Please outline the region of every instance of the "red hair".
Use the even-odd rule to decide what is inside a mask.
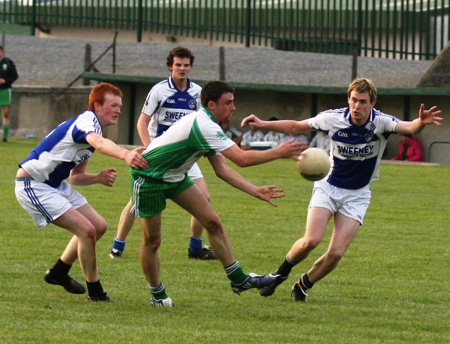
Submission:
[[[91,90],[89,97],[89,105],[88,110],[94,111],[94,103],[96,103],[103,104],[105,99],[106,94],[109,94],[123,98],[123,94],[121,90],[115,86],[111,84],[107,83],[101,83],[97,85]]]

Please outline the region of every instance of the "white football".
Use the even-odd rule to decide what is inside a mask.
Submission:
[[[298,170],[302,176],[306,179],[310,181],[316,181],[324,178],[328,173],[330,169],[330,160],[328,154],[323,150],[319,148],[309,148],[302,152],[298,159],[297,166]]]

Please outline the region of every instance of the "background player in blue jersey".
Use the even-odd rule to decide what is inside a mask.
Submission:
[[[271,284],[259,291],[262,296],[272,295],[278,285],[286,280],[293,267],[306,258],[309,254],[322,240],[331,217],[334,217],[334,228],[328,249],[299,280],[291,289],[291,295],[294,301],[305,301],[308,295],[307,290],[333,270],[345,253],[354,238],[359,227],[363,222],[371,197],[370,183],[377,179],[380,161],[390,133],[417,134],[427,125],[432,124],[441,125],[442,117],[437,117],[442,112],[434,106],[426,111],[421,104],[418,118],[412,121],[403,121],[374,109],[378,92],[370,80],[362,78],[352,82],[348,89],[348,107],[339,109],[325,111],[310,119],[299,121],[287,120],[274,122],[261,120],[252,115],[243,120],[242,124],[276,131],[288,134],[297,134],[317,130],[325,131],[331,137],[330,157],[332,164],[331,171],[327,177],[315,183],[309,206],[305,232],[302,238],[296,241],[286,256],[285,260],[276,271],[270,274],[276,278]]]
[[[51,270],[47,271],[44,278],[47,283],[63,286],[70,293],[81,294],[85,293],[85,287],[67,274],[78,257],[87,283],[89,301],[113,301],[103,289],[98,277],[96,255],[96,242],[106,231],[107,223],[89,204],[86,199],[64,180],[68,178],[73,185],[90,185],[98,183],[111,187],[116,179],[116,171],[113,167],[96,174],[86,173],[87,164],[95,149],[104,154],[124,160],[129,166],[137,169],[148,168],[148,163],[140,154],[143,148],[129,151],[118,146],[112,141],[101,136],[103,128],[117,123],[117,119],[121,112],[122,100],[122,92],[112,84],[103,83],[94,87],[89,96],[89,107],[87,111],[61,124],[41,141],[20,164],[16,177],[16,196],[20,204],[32,217],[40,229],[51,223],[63,228],[74,234],[60,258]]]
[[[188,77],[193,65],[195,58],[189,49],[182,47],[176,47],[168,53],[166,64],[172,76],[158,83],[150,90],[137,123],[137,130],[144,146],[148,146],[152,140],[164,133],[170,126],[183,117],[198,110],[200,106],[200,97],[201,87],[191,81]],[[130,213],[131,205],[131,199],[121,213],[117,231],[110,254],[110,258],[121,258],[125,247],[126,239],[134,223],[135,218],[134,214]],[[198,220],[192,217],[190,226],[191,230],[188,253],[189,258],[208,260],[217,259],[210,248],[202,243],[203,227]],[[209,192],[201,171],[196,163],[188,173],[206,197],[210,199]]]

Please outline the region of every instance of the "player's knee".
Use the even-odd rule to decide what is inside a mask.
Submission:
[[[208,201],[209,203],[211,200],[211,198],[209,193],[207,192],[203,192],[203,194],[206,198]]]
[[[219,217],[216,214],[215,216],[210,218],[205,225],[206,230],[211,234],[217,234],[223,232],[223,227]]]
[[[305,238],[304,243],[303,245],[306,250],[310,251],[314,249],[320,244],[321,240],[322,239],[311,237],[309,238]]]
[[[83,229],[78,235],[78,237],[80,240],[89,241],[96,241],[97,234],[96,233],[96,228],[91,224],[87,224]]]
[[[334,250],[329,250],[326,254],[328,262],[329,261],[335,263],[339,262],[343,256],[345,252],[345,251],[340,250],[336,249],[332,249]]]
[[[150,247],[154,250],[157,250],[161,245],[162,241],[161,237],[159,237],[154,239],[149,242]]]
[[[142,245],[148,249],[152,250],[153,251],[157,251],[161,245],[162,241],[162,240],[161,236],[155,236],[154,235],[147,237],[143,237]]]
[[[103,218],[102,221],[98,222],[100,223],[96,225],[96,236],[97,240],[101,238],[105,233],[107,230],[107,223]]]

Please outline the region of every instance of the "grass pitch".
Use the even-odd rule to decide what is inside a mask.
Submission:
[[[69,294],[60,287],[45,284],[43,274],[59,257],[70,237],[70,233],[51,225],[39,231],[14,197],[14,178],[17,166],[37,142],[22,140],[13,140],[0,146],[2,165],[0,219],[0,343],[346,343],[450,343],[450,252],[449,209],[450,168],[446,166],[423,166],[381,165],[381,180],[373,183],[373,199],[363,226],[337,269],[312,289],[307,303],[294,303],[290,298],[290,287],[325,250],[329,239],[329,232],[324,241],[307,259],[294,269],[288,280],[270,298],[262,298],[254,289],[239,295],[233,294],[220,263],[188,260],[189,215],[170,201],[163,217],[163,244],[160,250],[162,278],[169,294],[177,305],[176,309],[158,309],[150,306],[150,294],[138,260],[140,229],[137,221],[128,239],[125,257],[121,260],[110,260],[108,255],[121,210],[130,197],[128,168],[123,162],[95,153],[88,170],[93,173],[108,167],[117,167],[119,174],[113,189],[98,185],[79,188],[93,206],[109,222],[109,230],[98,244],[99,275],[105,290],[117,301],[111,304],[85,302],[85,296]],[[200,163],[211,193],[213,206],[219,214],[231,239],[236,256],[246,272],[269,273],[279,266],[294,241],[302,236],[312,184],[299,176],[292,160],[280,160],[260,166],[237,170],[256,185],[275,184],[285,190],[286,197],[277,201],[279,207],[275,208],[234,189],[216,177],[206,160],[202,159]],[[70,272],[75,279],[83,280],[80,268],[77,263]]]

